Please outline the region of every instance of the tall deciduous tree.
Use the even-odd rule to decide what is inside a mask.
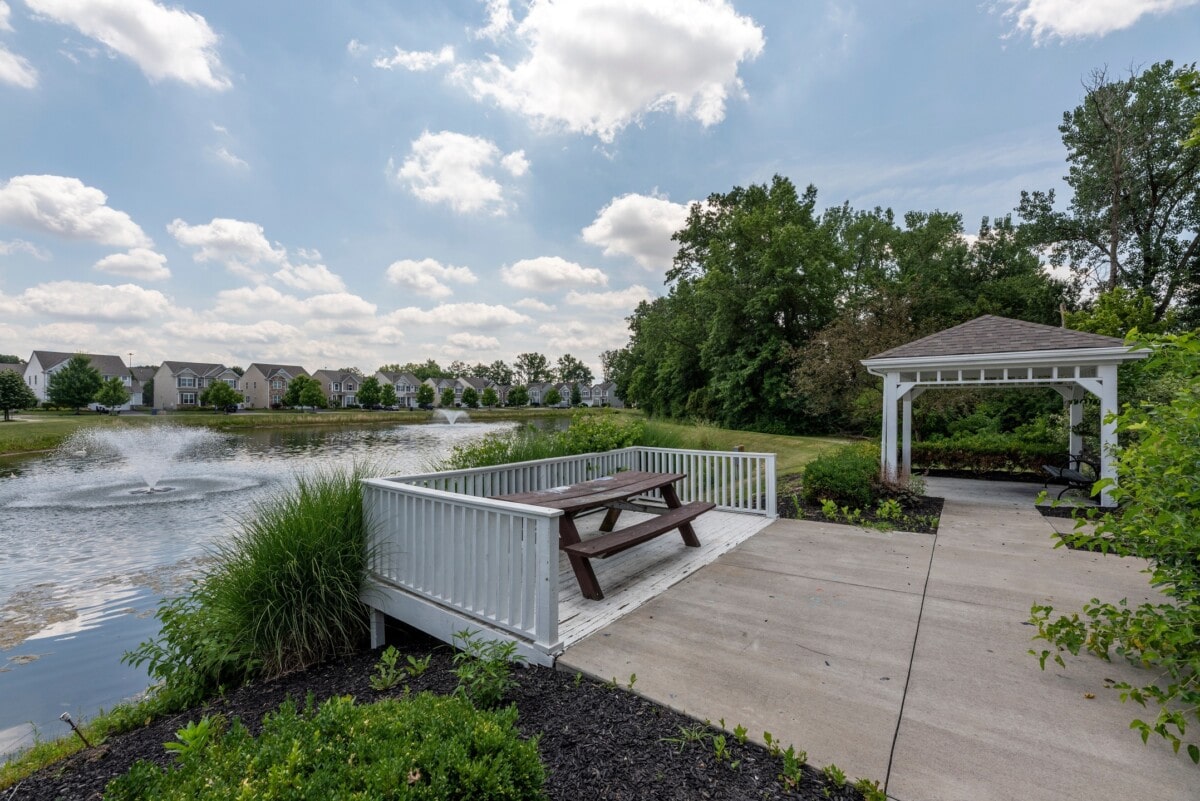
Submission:
[[[379,380],[374,376],[365,377],[360,383],[356,395],[356,399],[361,406],[374,406],[381,403],[381,396],[382,390]]]
[[[51,375],[47,385],[47,396],[51,403],[57,406],[75,409],[77,415],[80,408],[92,402],[103,382],[100,371],[91,365],[91,361],[86,355],[78,354],[70,359],[64,367]]]
[[[499,400],[498,394],[494,388],[489,386],[482,391],[481,402],[484,407],[490,408],[495,406],[498,404]]]
[[[447,387],[442,390],[439,405],[443,407],[453,407],[455,403],[455,394],[454,389],[450,387]]]
[[[540,353],[534,352],[520,353],[516,358],[514,365],[517,380],[524,385],[553,380],[553,375],[547,357]]]
[[[436,394],[434,388],[428,384],[421,383],[418,387],[416,393],[416,400],[419,406],[432,406],[435,400]]]
[[[103,382],[94,398],[95,402],[111,409],[122,406],[130,400],[131,394],[119,377],[114,376]]]
[[[562,382],[592,384],[593,374],[590,368],[581,361],[570,354],[564,354],[557,360],[557,379]]]
[[[466,387],[462,394],[462,405],[468,408],[478,408],[479,404],[479,394],[473,387]]]
[[[1060,129],[1070,165],[1066,181],[1074,192],[1066,211],[1056,210],[1054,192],[1022,192],[1019,212],[1042,243],[1052,246],[1052,262],[1069,265],[1081,279],[1092,280],[1106,292],[1122,286],[1155,298],[1154,317],[1160,320],[1177,301],[1193,307],[1200,299],[1196,293],[1200,277],[1200,148],[1184,147],[1200,109],[1200,99],[1180,86],[1190,71],[1174,69],[1168,60],[1120,81],[1099,70],[1090,77],[1082,104],[1064,115]]]
[[[205,388],[200,397],[201,405],[213,405],[214,411],[223,410],[230,406],[235,405],[243,400],[243,395],[235,390],[224,381],[214,381],[209,387]]]
[[[559,392],[556,388],[551,387],[545,394],[543,400],[544,406],[556,406],[562,402],[561,394]]]
[[[4,421],[11,421],[10,413],[14,410],[30,408],[36,406],[38,401],[36,395],[26,384],[21,375],[11,369],[2,369],[0,373],[0,408],[3,412]]]
[[[284,405],[293,407],[302,406],[324,407],[327,403],[319,381],[308,376],[298,375],[290,381],[283,399]]]
[[[380,390],[379,403],[386,407],[391,407],[397,405],[398,399],[395,387],[391,382],[381,383]]]
[[[511,407],[525,406],[529,403],[529,398],[527,388],[520,385],[512,387],[507,396],[507,405]]]

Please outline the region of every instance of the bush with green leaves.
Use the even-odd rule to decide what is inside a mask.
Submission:
[[[1034,604],[1030,620],[1037,628],[1036,638],[1049,642],[1055,650],[1031,651],[1044,667],[1048,656],[1063,665],[1062,652],[1077,654],[1082,648],[1107,661],[1113,654],[1148,670],[1143,687],[1126,681],[1114,684],[1122,698],[1157,711],[1152,719],[1136,718],[1131,724],[1145,740],[1153,733],[1167,740],[1178,752],[1189,724],[1200,719],[1200,442],[1200,342],[1195,333],[1151,338],[1142,343],[1152,349],[1151,365],[1179,376],[1178,389],[1168,403],[1128,404],[1115,419],[1126,444],[1117,454],[1118,487],[1106,478],[1097,483],[1095,492],[1106,485],[1121,510],[1097,517],[1093,533],[1081,528],[1068,540],[1097,550],[1148,559],[1150,581],[1168,600],[1131,607],[1125,598],[1114,603],[1093,598],[1080,613],[1055,617],[1051,605]],[[1186,750],[1193,761],[1200,762],[1200,748],[1189,743]]]
[[[869,508],[874,506],[881,494],[879,456],[877,447],[867,443],[857,443],[832,450],[824,451],[805,466],[802,481],[802,489],[805,501],[811,504],[819,504],[823,501],[831,501],[854,508]]]
[[[351,697],[336,697],[317,707],[310,698],[302,712],[290,701],[264,718],[262,732],[254,738],[238,720],[222,736],[191,737],[187,747],[176,748],[177,762],[166,770],[143,760],[108,785],[104,798],[114,801],[162,800],[286,799],[321,801],[358,798],[419,799],[543,799],[544,769],[539,760],[536,740],[522,740],[516,728],[517,707],[493,711],[476,710],[464,697],[423,694],[358,706]]]
[[[453,639],[460,650],[453,655],[454,671],[459,680],[457,692],[478,707],[485,709],[498,706],[506,692],[517,684],[510,674],[511,663],[524,661],[524,657],[516,654],[516,645],[513,641],[490,640],[481,639],[478,632],[464,630],[455,633]]]
[[[360,646],[367,633],[367,616],[359,597],[367,560],[367,540],[360,481],[367,471],[357,468],[297,478],[294,485],[256,503],[240,531],[218,550],[216,562],[203,573],[187,594],[161,603],[157,615],[161,623],[160,636],[125,654],[124,661],[136,665],[147,664],[165,711],[195,704],[224,687],[238,685],[255,676],[274,676],[316,663]]]
[[[529,425],[490,435],[454,447],[449,456],[430,466],[435,470],[456,470],[612,450],[639,444],[645,435],[642,421],[621,416],[611,411],[579,410],[573,414],[569,428],[562,432],[547,431]]]

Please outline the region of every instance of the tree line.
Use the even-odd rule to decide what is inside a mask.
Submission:
[[[1059,129],[1067,152],[1069,203],[1060,203],[1051,189],[1021,192],[1014,212],[987,219],[969,237],[960,214],[935,210],[909,212],[898,219],[889,208],[853,209],[848,203],[819,211],[817,187],[798,188],[779,174],[768,183],[716,193],[691,208],[685,226],[672,237],[679,244],[663,297],[640,304],[629,319],[631,343],[600,357],[620,396],[651,414],[709,420],[727,427],[796,433],[874,430],[880,407],[879,391],[858,360],[986,313],[1121,336],[1134,326],[1143,331],[1184,330],[1200,323],[1200,147],[1186,146],[1200,120],[1195,72],[1166,62],[1118,79],[1097,70],[1085,84],[1084,101],[1064,115]],[[1062,268],[1056,279],[1046,265]]]

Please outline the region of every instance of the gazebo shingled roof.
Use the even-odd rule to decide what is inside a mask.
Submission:
[[[1117,338],[990,315],[983,316],[872,356],[869,360],[994,353],[1122,347],[1124,342]]]

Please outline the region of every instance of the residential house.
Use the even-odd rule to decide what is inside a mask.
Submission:
[[[378,371],[375,376],[381,385],[390,384],[394,387],[397,399],[397,405],[401,408],[412,409],[417,407],[417,391],[422,381],[411,373],[384,371]]]
[[[530,405],[539,406],[544,405],[544,399],[551,389],[555,388],[555,384],[548,382],[535,382],[527,385],[527,389]]]
[[[242,377],[242,391],[244,395],[246,408],[277,408],[283,404],[283,398],[292,380],[300,376],[309,377],[309,373],[302,367],[297,365],[284,365],[261,363],[251,363]]]
[[[502,407],[507,405],[509,393],[513,385],[503,384],[498,384],[493,382],[489,382],[489,387],[495,391],[498,398],[497,405]]]
[[[483,390],[491,383],[488,379],[476,376],[456,378],[457,385],[456,390],[456,403],[461,403],[462,394],[468,387],[474,390],[477,398],[477,402],[481,402]]]
[[[44,402],[48,399],[46,393],[51,376],[66,366],[70,359],[79,354],[47,351],[33,351],[31,357],[25,365],[23,373],[24,380],[37,397],[39,402]],[[128,410],[131,405],[141,405],[140,391],[137,397],[133,397],[133,377],[128,367],[119,356],[104,354],[82,354],[87,356],[92,366],[100,372],[102,379],[106,381],[114,377],[120,378],[125,387],[131,394],[130,401],[118,408]]]
[[[133,379],[131,393],[131,405],[138,406],[150,405],[153,401],[152,392],[153,388],[152,383],[158,367],[150,365],[130,367],[130,371]],[[148,385],[151,391],[145,392]]]
[[[240,376],[232,369],[218,363],[200,363],[176,361],[164,361],[154,375],[154,407],[169,410],[199,406],[202,392],[216,381],[223,381],[235,390],[241,391]]]
[[[624,408],[625,405],[622,399],[616,395],[616,383],[609,381],[604,381],[593,386],[591,400],[593,406],[610,406],[616,408]]]
[[[573,383],[564,382],[555,385],[560,397],[560,402],[555,405],[559,408],[566,408],[571,406],[570,401]]]
[[[361,380],[359,376],[353,372],[336,370],[319,370],[312,373],[312,378],[318,381],[326,397],[330,408],[345,408],[357,404],[356,394]]]
[[[461,400],[461,394],[463,386],[458,383],[457,379],[447,378],[429,378],[424,381],[425,384],[433,387],[435,394],[434,402],[435,406],[442,406],[442,397],[444,390],[448,388],[455,391],[455,401],[453,405],[457,406]]]

